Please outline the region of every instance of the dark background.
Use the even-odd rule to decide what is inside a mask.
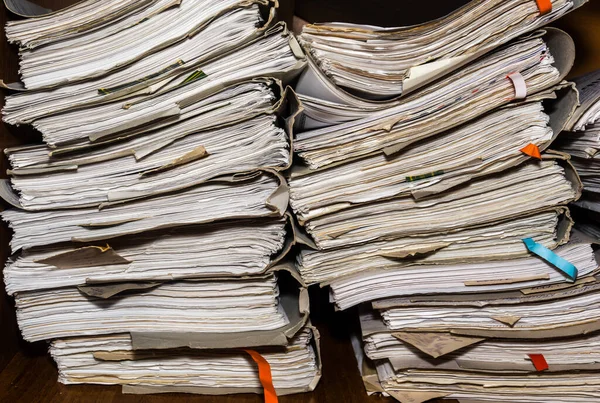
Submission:
[[[87,385],[83,386],[67,386],[57,383],[57,374],[53,362],[47,353],[45,343],[30,344],[22,340],[15,320],[14,301],[6,295],[2,285],[0,291],[0,402],[12,403],[21,402],[189,402],[223,403],[230,402],[262,402],[262,396],[252,395],[240,395],[219,397],[186,395],[122,395],[119,387]],[[303,402],[388,402],[392,399],[367,397],[362,384],[348,337],[349,332],[356,327],[356,312],[334,312],[332,305],[328,303],[327,290],[312,287],[311,292],[312,320],[320,329],[322,338],[323,378],[314,393],[284,397],[280,399],[282,403]],[[365,1],[349,0],[280,0],[280,17],[291,24],[293,14],[309,22],[342,21],[385,26],[400,26],[417,24],[443,16],[467,2],[463,0],[369,0]],[[553,25],[568,32],[575,39],[577,50],[576,63],[570,76],[576,76],[600,67],[600,1],[593,0],[588,4]],[[0,77],[7,82],[18,81],[18,61],[16,48],[8,45],[2,28],[0,39]],[[37,141],[40,137],[30,129],[10,126],[0,122],[0,148]],[[0,224],[0,261],[4,262],[8,256],[10,233],[5,224]],[[34,0],[37,4],[56,10],[76,2],[72,0]],[[1,7],[0,14],[0,24],[3,28],[7,18],[16,18]],[[3,156],[0,160],[0,172],[3,178],[8,164]],[[4,104],[4,95],[0,104]]]

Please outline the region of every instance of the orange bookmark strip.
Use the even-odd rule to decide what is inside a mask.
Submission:
[[[543,371],[549,369],[549,366],[546,361],[544,356],[541,354],[528,354],[529,357],[533,363],[534,366],[537,371]]]
[[[541,154],[539,148],[534,144],[531,143],[524,147],[525,148],[520,149],[521,152],[534,158],[536,158],[541,160]]]
[[[552,10],[552,4],[551,0],[536,0],[537,5],[540,12],[540,15],[544,15],[550,13]]]
[[[264,390],[265,403],[278,403],[278,399],[273,383],[270,365],[264,357],[257,352],[253,350],[243,350],[248,353],[258,366],[259,374],[259,378]]]

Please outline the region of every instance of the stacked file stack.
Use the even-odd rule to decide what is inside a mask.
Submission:
[[[600,120],[600,70],[596,70],[574,80],[580,95],[580,104],[567,124],[567,130],[562,133],[557,141],[556,148],[571,155],[573,163],[583,182],[584,190],[582,198],[576,202],[573,211],[576,223],[576,227],[596,240],[600,239]]]
[[[576,338],[596,328],[600,311],[585,308],[599,301],[596,260],[590,242],[571,232],[572,222],[567,204],[580,198],[582,185],[566,154],[549,148],[578,105],[574,85],[562,81],[572,65],[574,45],[565,33],[551,28],[531,31],[579,5],[568,1],[475,1],[436,22],[412,28],[378,29],[341,24],[306,26],[299,38],[311,59],[308,70],[301,75],[297,89],[306,107],[293,148],[305,165],[293,167],[290,180],[291,206],[315,244],[299,253],[296,265],[307,284],[330,285],[331,299],[339,310],[365,303],[360,319],[368,358],[376,361],[372,372],[356,342],[367,391],[387,393],[404,402],[422,402],[435,397],[457,398],[462,402],[509,401],[583,401],[597,395],[600,377],[590,371],[580,377],[564,370],[595,370],[595,361],[585,355],[598,340]],[[545,352],[555,352],[557,344],[563,353],[578,348],[578,356],[563,354],[564,360],[548,361],[552,374],[540,373]],[[531,340],[543,338],[545,345]]]
[[[313,390],[319,380],[318,335],[308,321],[309,306],[306,288],[294,268],[280,262],[292,245],[287,186],[279,172],[291,166],[291,127],[300,108],[296,96],[282,85],[306,64],[301,49],[283,25],[273,23],[275,6],[267,1],[89,1],[50,15],[8,23],[8,40],[20,45],[22,84],[3,84],[7,88],[22,91],[7,97],[3,117],[10,124],[31,124],[42,133],[43,143],[8,149],[10,179],[3,183],[2,196],[15,207],[1,213],[15,233],[11,242],[13,254],[4,272],[7,293],[15,296],[19,326],[26,341],[51,340],[51,352],[58,364],[60,382],[118,384],[131,393],[191,392],[216,394],[250,392],[272,395]]]

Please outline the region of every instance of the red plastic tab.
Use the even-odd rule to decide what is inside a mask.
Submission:
[[[270,365],[264,357],[257,352],[253,350],[243,350],[248,353],[258,366],[259,372],[259,378],[264,390],[265,403],[278,403],[278,399],[273,383]]]
[[[552,4],[551,0],[536,0],[537,5],[540,12],[540,15],[544,15],[550,13],[552,10]]]
[[[541,154],[539,148],[534,144],[531,143],[519,150],[521,151],[521,152],[534,158],[536,158],[541,160]]]
[[[549,367],[543,355],[541,354],[528,354],[528,355],[537,371],[543,371],[548,369]]]

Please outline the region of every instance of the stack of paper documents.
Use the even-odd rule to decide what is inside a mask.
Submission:
[[[296,89],[305,108],[297,123],[294,150],[301,160],[290,172],[290,203],[312,244],[306,242],[297,256],[296,265],[306,283],[330,287],[330,300],[339,311],[360,305],[362,334],[353,342],[367,392],[389,395],[404,403],[419,403],[445,397],[463,402],[564,402],[598,398],[599,377],[593,351],[600,338],[587,333],[599,330],[600,310],[593,308],[600,302],[599,261],[592,242],[584,233],[572,232],[573,222],[568,205],[580,199],[583,186],[569,154],[554,147],[558,134],[570,125],[579,102],[575,84],[562,81],[573,64],[573,42],[563,31],[539,27],[582,4],[577,1],[474,1],[445,18],[418,27],[383,29],[338,23],[305,26],[299,39],[309,55],[309,68],[301,75]]]
[[[49,340],[63,383],[120,384],[127,393],[248,393],[282,394],[312,391],[320,378],[319,335],[309,322],[309,300],[306,286],[293,265],[283,260],[297,240],[295,223],[288,210],[288,186],[281,172],[292,166],[292,128],[302,107],[288,84],[306,64],[301,48],[282,23],[274,23],[276,1],[151,0],[102,2],[87,0],[59,12],[8,23],[8,40],[20,45],[22,84],[2,84],[12,92],[2,113],[7,124],[30,124],[42,133],[42,143],[7,149],[10,179],[1,182],[0,195],[14,207],[1,213],[13,230],[12,253],[4,272],[7,292],[15,298],[18,324],[26,341]]]
[[[474,263],[437,264],[423,265],[399,261],[390,265],[334,280],[330,282],[332,297],[341,310],[360,303],[387,297],[409,297],[414,295],[479,293],[484,292],[494,292],[555,285],[564,285],[565,277],[548,263],[536,257],[505,261],[494,261]],[[598,265],[591,244],[580,244],[570,242],[554,250],[556,254],[576,266],[580,278],[586,278],[597,273]]]
[[[554,248],[567,240],[571,224],[568,218],[561,218],[567,211],[564,205],[578,198],[580,187],[576,174],[564,160],[551,158],[540,162],[529,162],[495,175],[486,176],[450,190],[421,199],[410,196],[352,205],[344,210],[322,215],[306,222],[305,227],[315,241],[317,250],[304,249],[298,257],[298,268],[308,283],[318,282],[327,283],[337,277],[372,269],[414,264],[444,263],[513,258],[527,256],[528,252],[521,239],[531,237],[548,247]]]
[[[205,332],[227,332],[277,329],[286,325],[288,321],[278,307],[278,296],[277,279],[273,274],[262,278],[234,281],[183,281],[161,284],[147,291],[129,293],[122,296],[115,296],[100,300],[89,299],[75,287],[17,293],[15,297],[19,324],[25,341],[33,341],[78,335],[92,335],[123,332],[149,332],[156,331],[189,332],[200,329]]]
[[[600,158],[600,93],[600,70],[596,70],[574,80],[580,95],[580,104],[569,121],[566,129],[558,138],[556,148],[571,155],[573,163],[582,180],[584,187],[583,197],[575,203],[574,212],[577,227],[582,231],[595,239],[600,239]]]
[[[370,391],[389,394],[400,401],[423,402],[433,398],[457,399],[461,402],[490,401],[530,401],[534,402],[592,401],[598,398],[597,387],[599,383],[597,355],[599,313],[593,309],[600,294],[600,283],[596,277],[589,276],[570,286],[547,286],[524,288],[514,292],[495,292],[483,294],[461,294],[410,296],[377,301],[372,304],[376,311],[365,305],[360,314],[363,344],[355,342],[355,351],[361,360],[363,380]]]
[[[190,278],[255,275],[263,273],[273,261],[272,256],[276,256],[283,249],[286,233],[286,220],[278,218],[260,220],[242,220],[165,230],[158,233],[144,233],[137,235],[135,239],[119,238],[109,241],[111,246],[87,246],[79,247],[75,244],[61,244],[38,248],[26,249],[9,261],[4,271],[7,293],[80,285],[88,283],[170,280]]]
[[[430,137],[457,126],[518,98],[545,90],[560,82],[570,68],[573,60],[572,41],[564,32],[553,29],[548,29],[517,39],[471,63],[462,69],[393,104],[370,104],[355,115],[354,120],[340,124],[336,120],[324,122],[328,127],[304,131],[298,134],[294,149],[312,170],[346,162],[377,153],[393,154],[420,140]],[[511,75],[517,73],[517,92]],[[310,106],[306,111],[310,119]],[[374,111],[373,105],[380,109]]]
[[[305,25],[298,39],[314,60],[311,68],[320,70],[312,73],[320,76],[320,80],[325,81],[332,92],[341,93],[345,90],[352,94],[369,99],[382,99],[396,97],[412,91],[457,68],[517,36],[551,22],[584,3],[577,0],[556,0],[541,2],[546,9],[541,10],[535,1],[521,0],[475,0],[440,19],[417,26],[390,28],[340,23]]]
[[[220,350],[202,351],[189,349],[133,350],[131,338],[126,333],[107,336],[83,337],[56,340],[51,343],[50,351],[58,366],[60,382],[67,384],[93,383],[123,385],[124,393],[158,393],[175,392],[209,394],[238,393],[260,393],[261,385],[256,376],[255,365],[248,354],[240,350]],[[308,326],[296,334],[287,346],[262,348],[257,350],[270,363],[274,386],[280,395],[310,391],[315,387],[320,377],[319,336],[315,328]]]

